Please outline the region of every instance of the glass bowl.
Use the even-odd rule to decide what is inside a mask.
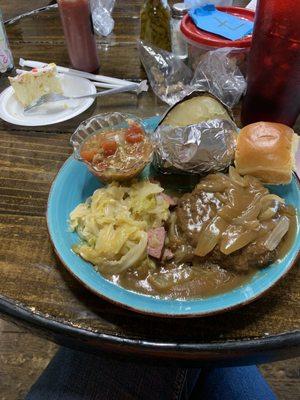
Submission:
[[[130,114],[125,114],[117,112],[96,115],[82,122],[72,135],[70,141],[74,150],[74,158],[85,163],[91,172],[103,182],[122,181],[130,180],[138,175],[152,159],[154,147],[147,134],[143,125],[142,120]],[[124,138],[127,131],[136,127],[144,136],[142,142],[129,144]],[[117,142],[118,146],[116,152],[104,158],[102,147],[104,141]],[[93,155],[91,159],[83,156],[84,149],[87,147],[87,142],[89,146],[98,146],[98,150],[93,149]]]

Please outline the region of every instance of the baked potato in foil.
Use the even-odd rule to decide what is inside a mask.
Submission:
[[[155,167],[164,173],[184,173],[203,174],[214,171],[220,171],[225,169],[233,162],[236,143],[237,128],[232,118],[231,113],[221,101],[212,95],[205,92],[194,92],[177,103],[168,110],[162,119],[158,127],[152,135],[152,139],[155,144],[155,151],[153,163]]]

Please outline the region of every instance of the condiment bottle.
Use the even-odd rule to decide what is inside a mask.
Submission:
[[[247,91],[243,102],[241,119],[244,125],[255,122],[262,121],[280,122],[293,127],[300,110],[300,6],[293,0],[259,0],[257,9],[252,44],[249,57]]]
[[[188,51],[187,44],[183,38],[181,33],[180,28],[181,21],[183,17],[187,12],[187,10],[184,3],[175,3],[171,8],[171,30],[172,50],[173,54],[184,60],[188,58]]]
[[[161,0],[146,0],[143,5],[141,11],[141,27],[140,38],[146,42],[151,44],[164,50],[171,51],[171,41],[170,18],[170,11],[168,6],[167,1]]]
[[[76,69],[88,72],[96,72],[99,67],[99,60],[94,32],[89,0],[58,0],[58,5],[68,51],[70,61],[73,67]]]
[[[0,71],[1,75],[9,73],[13,68],[14,67],[12,55],[11,51],[9,47],[8,41],[5,29],[1,10],[0,11]]]

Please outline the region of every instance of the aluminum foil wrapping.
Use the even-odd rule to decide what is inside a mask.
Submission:
[[[221,171],[228,167],[232,162],[236,145],[236,126],[233,121],[229,120],[213,119],[193,125],[182,127],[173,127],[166,125],[160,125],[153,134],[152,138],[156,146],[156,151],[153,162],[155,167],[164,173],[188,173],[201,174],[213,171]]]

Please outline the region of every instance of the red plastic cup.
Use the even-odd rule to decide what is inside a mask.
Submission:
[[[242,123],[246,125],[255,122],[262,121],[277,122],[293,126],[300,112],[300,4],[292,0],[260,0],[257,9],[251,50],[249,55],[247,92],[243,102],[242,111]]]

